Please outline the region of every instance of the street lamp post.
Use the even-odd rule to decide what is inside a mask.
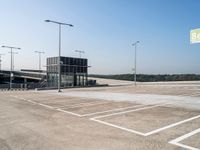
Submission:
[[[39,71],[41,71],[41,54],[42,54],[46,53],[42,51],[35,51],[35,53],[38,53],[39,57],[39,65],[38,63],[39,67]]]
[[[12,61],[13,63],[12,67],[12,71],[14,71],[14,55],[19,53],[17,52],[12,52]],[[9,53],[11,53],[10,51]]]
[[[75,50],[75,52],[79,53],[79,57],[81,58],[82,54],[86,53],[85,52],[80,50]]]
[[[10,66],[11,64],[10,69],[10,89],[12,89],[12,78],[13,64],[13,52],[14,54],[13,49],[19,50],[22,48],[8,46],[2,46],[2,48],[9,48],[10,50],[11,58],[11,62]]]
[[[1,65],[2,61],[1,56],[5,54],[0,54],[0,71],[1,69],[2,63]]]
[[[45,22],[49,22],[57,24],[59,27],[59,55],[57,65],[58,63],[58,92],[61,92],[60,88],[61,84],[61,65],[60,67],[61,63],[60,61],[61,53],[61,26],[63,25],[67,26],[72,27],[74,26],[71,24],[63,23],[55,21],[49,20],[45,20]]]
[[[137,71],[137,44],[140,42],[138,41],[133,44],[131,45],[134,46],[135,46],[135,62],[134,75],[135,87],[137,84],[136,85],[137,79],[137,75],[136,77]]]

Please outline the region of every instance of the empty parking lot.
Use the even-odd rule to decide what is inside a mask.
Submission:
[[[136,87],[130,84],[110,87],[70,89],[64,89],[62,93],[57,93],[56,90],[46,91],[22,91],[0,92],[0,150],[19,150],[26,149],[30,150],[35,149],[40,150],[64,150],[68,149],[73,150],[92,150],[96,149],[101,150],[131,150],[135,149],[150,150],[160,149],[169,150],[187,149],[194,150],[200,150],[200,82],[178,82],[176,83],[158,83],[140,84]]]

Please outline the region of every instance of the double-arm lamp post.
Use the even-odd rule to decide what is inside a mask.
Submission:
[[[85,52],[80,50],[75,50],[75,52],[79,53],[79,58],[83,57],[82,56],[82,54],[86,53]]]
[[[58,25],[59,27],[59,53],[57,65],[58,65],[58,92],[61,92],[61,88],[60,90],[61,86],[61,65],[60,67],[61,63],[60,59],[61,55],[61,26],[65,26],[74,27],[72,26],[74,25],[65,23],[49,20],[45,20],[45,22],[53,23]]]
[[[38,67],[39,71],[43,70],[41,68],[41,54],[42,54],[46,53],[42,51],[35,51],[35,53],[38,53],[39,57],[39,64],[38,62],[39,68]]]
[[[2,46],[2,48],[6,48],[10,49],[11,58],[11,62],[10,66],[11,64],[10,69],[10,89],[12,89],[12,78],[13,64],[13,56],[15,52],[13,52],[13,49],[19,50],[22,48],[8,46]]]

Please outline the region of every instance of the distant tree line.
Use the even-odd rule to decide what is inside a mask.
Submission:
[[[194,74],[179,74],[167,75],[169,74],[161,75],[154,75],[142,74],[138,74],[137,77],[137,81],[144,82],[150,82],[167,81],[193,81],[200,80],[200,75]],[[134,75],[132,74],[127,74],[111,75],[104,75],[92,74],[88,76],[91,77],[95,77],[100,78],[111,79],[124,80],[133,81],[134,79]]]

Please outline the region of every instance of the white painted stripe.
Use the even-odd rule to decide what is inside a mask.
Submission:
[[[179,143],[175,143],[172,145],[175,145],[181,147],[185,149],[194,150],[200,150],[200,149],[189,146]],[[170,144],[172,144],[171,142]]]
[[[138,134],[143,136],[147,136],[157,133],[166,129],[168,129],[181,124],[181,123],[185,123],[187,121],[185,120],[180,123],[181,122],[179,122],[175,124],[170,125],[156,130],[146,133],[144,133],[131,129],[130,129],[120,126],[114,124],[99,120],[95,118],[90,118],[90,120],[98,122],[102,124],[103,124],[117,128],[119,128],[119,129],[127,131],[133,133]],[[197,116],[189,119],[186,120],[188,121],[192,121],[190,120],[197,119],[199,116],[200,118],[200,114],[197,118]]]
[[[86,114],[81,115],[82,117],[95,115],[98,114],[106,113],[109,112],[118,111],[126,109],[129,109],[142,106],[144,105],[135,105],[137,106],[126,107],[115,109],[108,110],[104,111],[97,112]]]
[[[99,105],[108,103],[110,102],[102,102],[100,103],[92,103],[85,105],[80,105],[72,107],[68,107],[67,109],[72,108],[82,107],[91,106]]]
[[[113,127],[123,130],[133,133],[140,135],[145,136],[145,134],[131,129],[126,128],[116,125],[109,123],[99,120],[92,118],[90,118],[90,120],[103,124]]]
[[[81,115],[71,112],[60,109],[61,108],[56,109],[53,107],[45,104],[34,102],[30,100],[28,100],[24,98],[14,97],[28,102],[30,102],[41,106],[51,109],[55,109],[55,110],[69,114],[75,115],[76,116],[81,117]]]
[[[129,132],[134,133],[145,136],[148,136],[162,131],[168,129],[179,125],[190,121],[194,120],[198,118],[200,118],[200,115],[187,119],[184,120],[170,125],[154,130],[146,133],[143,133],[135,130],[129,129],[124,127],[109,123],[104,121],[98,120],[98,118],[100,118],[116,115],[126,113],[137,111],[144,110],[144,109],[148,109],[158,107],[161,105],[155,105],[157,106],[146,107],[133,110],[122,112],[101,116],[99,116],[92,118],[89,119],[106,125],[118,128]],[[167,105],[166,103],[165,105]]]
[[[81,117],[81,115],[71,112],[63,110],[59,108],[55,110],[62,112],[73,115],[80,117]]]
[[[87,102],[83,102],[74,104],[70,104],[59,106],[58,108],[71,107],[75,106],[79,106],[83,104],[91,104],[89,103],[86,101]],[[94,103],[94,102],[93,101],[93,103]]]
[[[15,98],[20,99],[24,101],[29,102],[35,104],[39,104],[37,102],[30,100],[28,100],[24,98],[16,96],[14,96]]]
[[[179,143],[177,143],[185,139],[198,133],[200,133],[200,128],[198,129],[197,129],[189,133],[184,135],[169,142],[171,144],[182,147],[187,149],[194,150],[200,150],[200,149],[189,146]]]
[[[186,119],[182,121],[169,125],[162,128],[160,128],[156,130],[146,133],[146,136],[148,136],[156,133],[170,128],[174,127],[187,122],[194,120],[198,118],[200,118],[200,115],[194,117],[187,119]]]
[[[36,104],[38,103],[31,100],[26,100],[29,102],[35,104]]]
[[[44,104],[40,103],[36,103],[39,105],[50,109],[54,109],[54,107]]]
[[[94,119],[97,119],[111,116],[123,114],[127,113],[134,112],[147,109],[153,108],[166,105],[168,104],[162,104],[160,105],[156,105],[152,106],[144,107],[137,109],[125,111],[111,114],[105,115],[94,117]],[[145,106],[143,105],[138,105],[141,106]]]
[[[72,108],[83,107],[90,106],[104,104],[109,103],[111,102],[98,102],[100,103],[94,102],[90,102],[92,103],[81,103],[74,105],[66,105],[58,108],[63,108],[67,107],[66,109]],[[83,105],[84,104],[86,105]],[[69,106],[70,107],[68,107],[68,106]]]
[[[198,129],[193,131],[180,137],[176,139],[171,141],[172,142],[176,142],[176,143],[181,141],[191,136],[200,132],[200,128]]]
[[[14,97],[20,99],[24,101],[28,102],[42,106],[50,109],[54,109],[54,107],[44,104],[40,103],[30,100],[24,98],[16,97]]]

